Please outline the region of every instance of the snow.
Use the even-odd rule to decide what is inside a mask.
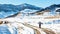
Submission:
[[[38,11],[38,10],[26,9],[23,10],[19,12],[26,13],[33,13],[37,11]]]
[[[12,27],[17,28],[17,32],[18,32],[18,34],[19,34],[19,32],[21,32],[21,34],[34,34],[34,30],[33,29],[22,24],[22,23],[27,23],[34,26],[39,27],[39,24],[37,23],[42,22],[43,24],[41,25],[42,28],[48,28],[52,30],[57,33],[57,32],[60,32],[60,24],[59,23],[60,23],[60,18],[53,18],[53,19],[45,19],[46,17],[50,17],[54,15],[50,15],[48,14],[48,15],[46,13],[42,15],[31,15],[31,16],[24,16],[24,17],[22,15],[17,17],[11,17],[11,18],[0,19],[4,21],[9,21],[11,25],[11,27],[9,26],[9,24],[8,25],[10,28],[8,28],[10,32],[13,34],[14,31],[13,31],[13,28]],[[41,34],[46,34],[45,32],[41,30]],[[58,23],[56,24],[56,23]],[[46,15],[45,14],[46,14]]]
[[[43,26],[42,24],[42,28],[48,28],[52,30],[57,33],[58,32],[60,32],[60,24],[44,24]]]

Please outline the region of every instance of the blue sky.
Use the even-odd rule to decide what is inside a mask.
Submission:
[[[26,3],[33,5],[40,7],[43,7],[44,8],[53,4],[60,4],[60,0],[0,0],[0,4],[12,4],[17,5],[21,4]]]

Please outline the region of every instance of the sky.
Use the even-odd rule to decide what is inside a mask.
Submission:
[[[49,6],[53,4],[60,4],[60,0],[0,0],[0,4],[10,4],[19,5],[25,3],[33,5],[44,8]]]

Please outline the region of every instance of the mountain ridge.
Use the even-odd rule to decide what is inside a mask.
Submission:
[[[10,16],[18,14],[19,12],[25,9],[30,9],[32,13],[33,11],[31,10],[37,10],[39,11],[35,11],[35,14],[37,12],[41,12],[45,10],[50,10],[52,13],[55,9],[56,8],[60,8],[60,4],[54,4],[50,6],[45,8],[46,9],[32,5],[25,3],[24,4],[18,5],[6,4],[0,4],[0,18],[4,18]],[[26,12],[27,12],[27,11],[26,10]]]
[[[28,4],[24,3],[26,4],[17,5],[7,4],[0,4],[0,18],[3,18],[14,15],[18,13],[22,10],[27,9],[35,10],[39,10],[44,9],[33,5]],[[25,5],[26,5],[26,6],[25,7]]]

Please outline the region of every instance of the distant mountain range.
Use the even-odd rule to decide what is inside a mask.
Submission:
[[[0,4],[0,10],[17,10],[22,11],[20,10],[28,9],[39,10],[43,9],[43,8],[32,5],[24,3],[25,4],[18,5],[6,4]]]
[[[20,10],[29,9],[35,10],[39,10],[43,9],[43,8],[32,5],[25,3],[23,4],[15,6]]]
[[[36,7],[36,6],[24,3],[25,4],[18,5],[6,4],[0,4],[0,18],[4,18],[9,16],[14,15],[25,9],[37,10],[40,10],[44,8]]]
[[[43,12],[41,11],[46,12],[47,12],[47,11],[51,13],[49,14],[55,15],[57,11],[58,12],[60,13],[60,8],[60,4],[54,4],[52,5],[48,6],[50,7],[46,7],[46,8],[39,11],[34,12],[40,14],[42,14],[38,12]],[[56,8],[59,8],[59,9],[56,10]]]
[[[54,4],[50,6],[45,8],[45,10],[49,10],[48,9],[52,11],[55,11],[56,8],[60,8],[60,4]]]
[[[31,12],[32,14],[33,10],[35,12],[39,12],[46,10],[50,10],[51,12],[55,10],[55,8],[59,8],[60,6],[60,4],[57,5],[55,4],[45,8],[46,9],[32,5],[25,3],[24,4],[18,5],[6,4],[0,4],[0,18],[4,18],[10,16],[17,14],[21,11],[22,12],[23,10],[24,14],[26,12],[27,13]],[[38,11],[36,11],[36,10],[37,10]]]

